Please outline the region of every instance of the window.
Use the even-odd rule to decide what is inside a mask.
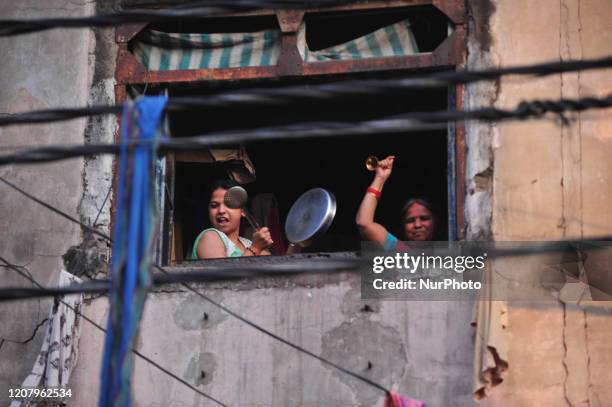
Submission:
[[[147,27],[130,33],[118,30],[120,46],[117,74],[119,100],[129,89],[142,90],[146,84],[149,93],[164,89],[172,96],[196,96],[234,89],[304,85],[353,78],[399,78],[408,76],[413,68],[441,69],[462,63],[464,48],[461,24],[454,24],[454,30],[448,31],[451,20],[456,23],[460,1],[442,2],[448,13],[432,6],[398,8],[396,3],[373,3],[331,10],[309,10],[278,15],[279,27],[272,12],[261,12],[253,16],[226,17],[206,20],[205,24],[191,23]],[[401,207],[409,197],[425,197],[436,205],[439,239],[455,238],[455,231],[461,228],[461,182],[454,184],[462,175],[461,129],[450,126],[448,130],[378,136],[268,142],[237,146],[230,152],[181,153],[168,158],[166,172],[168,204],[165,208],[163,262],[180,262],[188,258],[194,239],[207,223],[207,212],[204,194],[208,182],[227,173],[242,174],[249,197],[272,193],[278,203],[278,214],[282,224],[291,205],[300,194],[313,187],[324,187],[336,196],[338,208],[332,228],[307,250],[312,252],[351,251],[360,249],[360,239],[354,220],[358,206],[373,175],[365,169],[364,160],[372,154],[382,157],[391,154],[398,156],[392,176],[386,187],[377,211],[377,220],[399,235]],[[355,98],[327,103],[300,105],[225,107],[202,113],[184,111],[170,114],[171,133],[178,138],[221,130],[243,129],[320,121],[357,122],[391,116],[411,111],[444,110],[455,104],[455,90],[440,89],[406,92],[392,96]],[[172,54],[163,50],[169,39],[163,36],[152,42],[163,47],[155,59],[160,65],[145,64],[138,43],[151,43],[151,30],[178,34],[169,41],[185,39],[189,35],[216,33],[221,44],[226,46],[232,33],[270,32],[266,37],[276,49],[266,64],[226,65],[203,65],[186,61],[191,51]],[[398,23],[411,29],[416,52],[389,56],[376,56],[367,36]],[[362,42],[371,54],[350,51],[347,42]],[[328,51],[344,47],[351,62]],[[234,49],[226,52],[226,63],[234,55],[234,63],[241,61]],[[199,54],[200,61],[212,59],[222,61],[220,56],[207,58]],[[255,180],[249,179],[251,168],[255,173]],[[319,58],[321,51],[327,52],[325,58]],[[348,28],[337,31],[338,24]]]
[[[433,52],[444,40],[448,36],[447,17],[441,12],[433,7],[413,7],[409,8],[389,8],[348,12],[344,11],[328,13],[309,13],[305,15],[306,40],[310,50],[316,51],[347,42],[392,25],[402,22],[406,22],[413,34],[418,52]]]
[[[377,211],[378,219],[399,235],[392,227],[400,227],[400,208],[411,195],[425,197],[438,204],[440,239],[446,239],[447,175],[447,131],[430,131],[429,132],[345,137],[252,143],[243,147],[255,169],[256,180],[245,185],[250,197],[265,193],[273,194],[278,203],[279,215],[282,225],[292,204],[302,193],[311,188],[322,187],[333,193],[337,201],[337,213],[330,230],[306,250],[310,252],[359,250],[360,239],[354,220],[358,206],[374,174],[367,171],[364,164],[366,157],[372,154],[382,157],[391,154],[397,155],[398,159]],[[390,116],[412,110],[445,110],[447,103],[447,92],[443,90],[430,90],[380,98],[369,97],[311,105],[247,106],[240,108],[222,108],[202,114],[188,111],[172,114],[170,118],[172,134],[191,136],[219,130],[236,130],[292,124],[300,122],[332,120],[350,123]],[[177,155],[175,163],[174,213],[175,241],[179,243],[173,256],[178,261],[187,258],[196,235],[208,225],[205,197],[206,185],[216,178],[226,176],[226,170],[240,163],[216,163],[204,157],[200,160],[194,157],[183,159]],[[200,95],[207,92],[201,89],[185,88],[171,91],[171,96],[188,95]],[[263,87],[262,83],[249,85]],[[275,83],[268,86],[278,86],[283,84]]]

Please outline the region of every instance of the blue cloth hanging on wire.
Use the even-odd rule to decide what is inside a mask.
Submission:
[[[146,292],[151,283],[149,267],[149,254],[152,246],[155,209],[154,183],[157,140],[163,131],[161,122],[168,97],[140,97],[134,103],[126,102],[123,107],[118,175],[117,206],[113,239],[110,284],[110,308],[102,364],[102,372],[99,402],[100,407],[131,406],[132,349],[137,335],[139,322],[141,318]],[[133,147],[128,147],[128,142],[134,143]]]

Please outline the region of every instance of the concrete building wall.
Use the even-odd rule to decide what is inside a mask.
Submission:
[[[63,106],[81,106],[87,104],[93,71],[91,65],[93,38],[89,30],[65,31],[53,30],[35,34],[0,38],[1,61],[0,66],[0,113],[5,114]],[[77,244],[81,238],[80,227],[52,213],[1,183],[0,188],[0,256],[9,262],[20,266],[35,279],[45,285],[56,285],[59,270],[63,265],[62,257],[71,245]],[[44,331],[41,327],[49,311],[49,299],[4,303],[0,308],[0,384],[19,385],[29,372],[39,351]],[[73,159],[51,164],[2,166],[0,176],[65,212],[79,218],[77,211],[83,190],[82,180],[84,163],[82,159]],[[83,143],[86,119],[43,125],[0,127],[0,144],[4,153],[37,145]],[[25,0],[17,2],[0,1],[0,15],[4,18],[26,18],[85,15],[93,12],[93,3],[62,0],[39,1]],[[31,286],[25,279],[9,269],[0,266],[0,279],[3,285]]]
[[[346,273],[329,280],[279,280],[199,287],[207,294],[255,322],[284,337],[376,381],[436,406],[471,405],[474,332],[469,325],[473,306],[468,303],[420,302],[367,302],[374,312],[362,312],[356,275]],[[611,117],[609,110],[583,113],[578,120],[565,127],[546,121],[494,125],[467,123],[466,219],[468,239],[535,240],[570,238],[609,234],[612,218],[608,202],[612,198]],[[381,393],[279,343],[221,312],[177,286],[149,296],[137,349],[185,380],[230,405],[360,405],[380,405]],[[509,367],[502,384],[493,389],[484,405],[575,405],[606,406],[612,398],[607,369],[612,360],[610,309],[600,303],[567,304],[552,301],[545,303],[509,303],[509,323],[504,333],[508,348]],[[470,0],[468,68],[534,63],[559,59],[589,58],[612,54],[612,12],[607,0],[516,1]],[[4,114],[49,107],[112,102],[114,48],[112,31],[57,30],[0,40],[2,51],[0,109]],[[80,229],[4,187],[1,199],[0,256],[23,266],[42,284],[53,284],[64,254],[70,271],[104,272],[105,245],[82,234]],[[100,158],[31,166],[0,167],[0,175],[74,216],[107,232],[110,219],[106,197],[110,183],[110,158]],[[465,108],[485,106],[511,107],[526,99],[609,95],[612,86],[609,70],[526,80],[517,78],[466,87]],[[43,333],[37,328],[48,314],[48,300],[4,304],[0,309],[0,318],[13,321],[0,327],[0,383],[18,384],[32,367]],[[2,147],[112,140],[113,120],[106,118],[24,127],[0,128]],[[135,405],[214,405],[137,358],[134,377]],[[84,322],[79,363],[71,381],[74,396],[69,405],[96,405],[103,335],[95,328]],[[31,0],[9,5],[0,4],[0,16],[15,17],[93,14],[95,4],[55,0],[44,3]],[[104,327],[107,313],[106,299],[97,299],[85,308],[86,314]],[[23,279],[2,268],[0,275],[5,284],[21,284]]]
[[[349,274],[325,284],[279,280],[268,285],[220,286],[206,292],[261,325],[345,367],[415,397],[429,400],[435,405],[470,404],[470,384],[472,333],[469,324],[472,306],[468,303],[370,303],[373,312],[362,312],[357,276]],[[343,403],[365,406],[380,404],[383,395],[376,391],[280,344],[216,310],[189,293],[176,289],[150,295],[138,346],[142,352],[196,386],[231,405],[335,405]],[[113,103],[113,30],[54,30],[0,40],[4,56],[0,77],[5,86],[0,98],[0,107],[6,113],[65,106],[80,106],[90,103]],[[0,199],[2,222],[0,249],[2,257],[25,268],[41,284],[54,286],[60,267],[88,278],[105,271],[107,247],[74,225],[7,189]],[[111,158],[99,157],[64,161],[46,165],[2,167],[0,175],[63,211],[108,233],[110,220],[109,201]],[[29,372],[40,349],[44,323],[51,301],[41,300],[5,304],[0,309],[3,319],[12,321],[1,328],[0,356],[2,360],[0,383],[17,386]],[[3,147],[112,141],[114,118],[85,119],[37,126],[1,128]],[[135,370],[134,390],[136,405],[211,405],[207,401],[138,359]],[[77,406],[97,404],[102,337],[100,331],[84,321],[78,366],[70,382],[75,396],[68,403]],[[108,10],[109,4],[75,3],[57,0],[43,4],[32,1],[0,6],[0,15],[24,18],[85,15]],[[103,327],[106,321],[106,302],[101,299],[89,302],[84,311]],[[5,284],[23,284],[22,278],[2,268],[2,279]],[[201,321],[205,311],[209,322]]]
[[[196,288],[265,328],[334,362],[404,394],[425,400],[433,406],[472,405],[472,371],[474,332],[470,324],[473,307],[471,302],[361,302],[358,275],[346,273],[323,280],[315,276],[299,279],[280,278],[265,282],[230,283]],[[148,296],[137,347],[142,353],[199,389],[231,406],[325,406],[344,405],[367,406],[382,405],[382,393],[270,338],[217,309],[181,287],[172,287]],[[135,362],[133,395],[135,405],[203,406],[215,405],[138,357]],[[92,406],[97,403],[103,335],[98,328],[84,323],[81,341],[82,345],[79,363],[71,382],[75,394],[68,405]],[[107,315],[107,299],[97,299],[85,307],[86,315],[105,327]],[[361,311],[367,303],[374,312]],[[482,227],[489,227],[487,218]]]
[[[270,331],[335,363],[407,395],[426,400],[433,406],[472,406],[471,382],[473,331],[469,323],[472,311],[471,302],[448,302],[362,301],[359,275],[350,273],[335,274],[326,276],[316,275],[209,285],[194,285],[203,293]],[[139,351],[206,393],[231,406],[382,406],[383,395],[381,391],[344,374],[265,335],[208,303],[182,287],[169,287],[163,291],[151,294],[148,298],[137,346]],[[133,395],[136,406],[210,406],[215,405],[139,358],[135,358]],[[81,340],[85,345],[72,384],[75,394],[69,405],[95,406],[99,383],[100,362],[103,336],[100,331],[86,323]],[[104,327],[107,316],[107,300],[99,298],[87,308],[87,314]],[[363,311],[367,303],[372,311]]]
[[[496,241],[555,240],[611,235],[612,221],[610,202],[612,198],[612,112],[608,109],[581,113],[568,125],[561,126],[559,119],[500,124],[485,130],[490,138],[492,236]],[[600,302],[567,303],[552,299],[544,302],[509,302],[508,325],[504,334],[508,349],[509,368],[501,385],[495,387],[485,405],[500,406],[520,405],[539,406],[605,406],[611,404],[612,392],[609,384],[609,367],[612,360],[612,345],[608,339],[612,328],[612,304]],[[506,66],[560,60],[603,57],[612,54],[612,9],[608,0],[552,0],[540,1],[486,1],[490,14],[488,27],[491,41],[486,57],[491,65]],[[608,70],[547,76],[541,79],[507,78],[498,83],[491,100],[496,107],[511,108],[524,100],[608,96],[612,90],[612,76]],[[516,277],[518,271],[515,263],[510,266],[496,266],[499,273]],[[606,260],[605,273],[609,274],[610,267]],[[484,2],[470,2],[480,7]]]

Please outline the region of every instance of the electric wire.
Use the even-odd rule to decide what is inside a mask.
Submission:
[[[304,7],[305,2],[287,1],[235,0],[230,3],[225,2],[209,2],[205,7],[147,12],[143,11],[132,11],[81,18],[65,18],[26,20],[0,20],[0,36],[26,33],[59,27],[71,28],[95,26],[106,26],[137,22],[166,21],[175,19],[200,18],[231,9],[248,9],[262,7],[286,8]],[[364,123],[365,126],[383,124],[384,129],[377,129],[389,132],[435,129],[417,121],[433,122],[476,119],[490,121],[539,117],[551,112],[561,114],[565,112],[607,107],[612,106],[612,95],[605,98],[585,98],[578,100],[541,101],[523,102],[515,110],[483,109],[471,111],[439,112],[420,112]],[[215,138],[225,137],[234,141],[217,140],[218,144],[235,143],[242,137],[243,142],[289,138],[288,134],[281,132],[295,130],[296,138],[341,135],[370,134],[373,129],[366,133],[341,123],[316,123],[313,127],[296,125],[267,129],[261,129],[251,132],[220,132],[211,135],[184,139],[174,143],[170,140],[166,140],[165,151],[175,151],[193,147],[214,146]],[[346,369],[278,336],[243,317],[203,294],[159,266],[154,266],[166,275],[166,279],[160,279],[164,284],[178,282],[201,297],[234,317],[267,335],[295,349],[389,394],[389,390],[365,377]],[[0,121],[0,124],[41,123],[91,115],[116,114],[118,106],[96,106],[91,108],[73,109],[59,109],[26,113],[19,116],[13,115],[7,118],[17,120],[12,123]],[[453,76],[454,83],[463,83],[498,77],[502,74],[526,74],[530,68],[510,70],[480,71],[480,76],[471,76],[469,72],[463,72],[464,76]],[[70,150],[56,150],[65,158],[86,154],[103,153],[116,154],[118,145],[89,145],[89,150],[77,151],[79,146],[67,146]],[[27,160],[5,156],[0,159],[0,163],[35,162],[53,161],[45,158],[44,149],[22,152]],[[207,395],[133,349],[136,354],[201,395],[219,404],[224,404]],[[98,285],[107,290],[107,281],[103,280],[65,288],[73,293],[99,289]],[[7,185],[49,209],[56,209],[30,195],[4,179],[0,179]],[[50,295],[58,295],[61,287],[56,289],[45,288],[32,279],[39,292],[47,290]],[[107,236],[63,213],[66,219],[78,223],[97,234],[107,238]],[[183,106],[195,105],[208,102],[184,100]],[[105,332],[104,328],[79,313],[86,320]],[[540,72],[529,74],[542,75],[547,74],[547,70],[541,67]],[[417,86],[415,82],[405,82],[405,86]],[[251,99],[250,103],[265,103],[265,101]],[[312,93],[301,96],[318,98]],[[30,278],[13,266],[23,277]],[[318,4],[331,5],[330,0]],[[6,260],[0,257],[7,266],[12,267]],[[203,138],[212,138],[203,143]],[[241,272],[252,272],[249,268]],[[444,80],[442,74],[437,80]],[[194,274],[189,278],[197,278]]]
[[[0,126],[27,124],[49,123],[54,122],[74,119],[84,117],[113,114],[117,114],[121,113],[122,105],[98,105],[79,108],[66,108],[46,109],[13,114],[4,115],[0,116]]]
[[[60,210],[32,195],[0,176],[0,182],[1,182],[33,201],[61,216],[70,221],[78,224],[85,229],[98,236],[110,242],[110,238],[109,236],[82,222]]]
[[[301,9],[311,7],[322,7],[340,5],[358,2],[346,0],[206,0],[208,1],[194,2],[178,7],[156,10],[128,10],[82,17],[66,17],[27,19],[0,19],[0,36],[12,36],[36,32],[56,28],[63,28],[67,29],[97,27],[110,27],[124,24],[143,23],[160,23],[184,20],[193,20],[216,16],[230,12],[246,12],[261,9]]]
[[[101,237],[111,243],[111,238],[107,235],[84,223],[23,190],[12,183],[0,177],[0,181],[31,200],[62,217]],[[167,375],[183,384],[198,394],[222,406],[227,405],[203,392],[137,350],[133,348],[132,350],[135,354],[146,362],[152,365]],[[34,279],[22,272],[15,266],[0,256],[0,260],[8,267],[14,270],[37,286],[37,289],[46,292],[50,292],[54,289],[44,287]],[[89,293],[98,292],[108,294],[108,281],[100,283],[95,281],[85,283],[89,286]],[[58,300],[68,307],[102,332],[107,333],[104,328],[77,310],[73,309],[69,304],[60,299]],[[28,292],[27,288],[20,287],[11,289],[12,295],[16,295],[20,293]],[[53,296],[67,294],[57,292]],[[103,290],[99,291],[100,287]]]
[[[154,265],[169,277],[165,278],[158,274],[153,275],[154,284],[158,286],[167,284],[191,282],[211,282],[254,277],[260,277],[298,274],[305,271],[299,265],[285,263],[281,265],[269,265],[232,267],[206,266],[206,270],[202,272],[189,271],[189,272],[172,273],[159,266]],[[612,235],[587,237],[580,240],[562,240],[546,242],[530,243],[521,246],[497,248],[491,242],[484,246],[482,242],[469,242],[470,244],[485,247],[489,258],[496,258],[566,251],[570,245],[574,247],[578,244],[584,245],[596,250],[602,247],[612,246]],[[356,269],[361,263],[354,259],[330,260],[310,260],[313,272],[324,272],[341,269],[347,271]],[[91,231],[95,229],[47,203],[0,177],[1,181],[18,192],[49,210],[82,227]],[[102,232],[96,231],[98,235],[108,242],[112,242],[112,238]],[[87,292],[97,292],[99,287],[95,285],[86,285]],[[64,292],[64,294],[79,293],[78,289]],[[92,282],[103,281],[106,285],[108,280],[92,280]],[[53,296],[57,292],[49,291]],[[310,265],[304,269],[308,272]],[[53,291],[58,288],[48,288]],[[436,249],[441,253],[440,249]],[[193,264],[197,267],[197,263]]]
[[[508,110],[493,108],[487,108],[464,111],[413,112],[369,121],[355,123],[343,122],[310,122],[245,130],[233,130],[219,131],[192,137],[177,137],[160,139],[158,143],[160,153],[176,151],[189,151],[257,142],[283,140],[292,140],[308,138],[349,137],[364,135],[392,134],[421,131],[445,130],[447,121],[474,120],[493,122],[508,120],[525,120],[529,118],[540,118],[550,113],[560,116],[563,121],[568,121],[562,113],[569,112],[580,112],[590,109],[602,109],[612,106],[612,94],[602,98],[591,98],[523,101],[514,109]],[[73,145],[54,145],[25,150],[10,154],[0,155],[0,165],[49,162],[78,157],[99,154],[118,154],[120,147],[125,146],[129,148],[138,145],[142,142],[127,142],[129,143]]]
[[[84,223],[23,190],[14,184],[0,177],[0,180],[6,185],[33,201],[62,217],[101,237],[111,243],[111,238],[107,235]],[[10,294],[14,298],[18,295],[27,293],[37,295],[33,290],[40,290],[53,296],[69,294],[66,292],[61,293],[61,287],[55,288],[50,288],[44,287],[34,279],[22,272],[15,266],[0,256],[0,260],[4,262],[6,266],[14,270],[37,286],[36,289],[17,287],[9,290]],[[154,366],[169,376],[183,384],[202,396],[213,401],[222,406],[226,405],[207,394],[201,391],[159,364],[133,348],[133,352],[148,363]],[[81,293],[108,293],[108,281],[94,281],[84,283],[87,288]],[[65,305],[81,316],[87,321],[106,334],[105,329],[78,311],[73,309],[70,305],[59,299]],[[69,290],[73,293],[79,293],[74,287]],[[111,189],[104,200],[108,197]]]
[[[363,267],[367,265],[365,260],[355,259],[332,260],[328,259],[309,259],[308,264],[286,262],[282,264],[267,264],[251,266],[206,266],[205,270],[191,270],[183,272],[170,272],[160,266],[152,265],[164,274],[154,273],[152,279],[152,287],[159,287],[171,284],[184,284],[194,282],[204,282],[209,283],[239,279],[290,276],[305,274],[337,272],[357,272]],[[512,247],[496,247],[493,243],[473,242],[464,249],[470,251],[486,252],[488,260],[509,257],[534,255],[544,253],[561,253],[578,250],[584,251],[599,250],[612,246],[612,236],[600,236],[578,241],[574,240],[564,240],[545,242],[533,242]],[[93,279],[89,281],[62,287],[41,287],[36,288],[20,287],[0,287],[0,301],[5,301],[81,293],[93,294],[108,292],[109,279]],[[449,249],[446,253],[442,248],[436,247],[436,255],[457,255],[456,251]]]
[[[286,263],[279,265],[224,267],[208,267],[203,271],[169,272],[164,269],[163,274],[155,273],[152,278],[152,287],[159,287],[164,285],[191,282],[210,282],[228,281],[237,279],[271,277],[288,276],[303,274],[326,273],[340,270],[344,272],[357,270],[363,262],[357,260],[353,261],[347,260],[311,260],[307,265]],[[5,301],[83,293],[90,294],[108,293],[109,279],[93,279],[83,282],[61,287],[45,287],[41,286],[37,288],[21,287],[0,287],[0,301]],[[154,292],[153,288],[149,291]]]
[[[154,366],[165,374],[181,383],[200,395],[218,404],[218,405],[227,407],[228,406],[211,396],[205,393],[162,366],[161,365],[132,347],[131,351],[146,362]],[[16,272],[41,289],[46,289],[32,277],[23,272],[16,266],[0,256],[0,260],[4,263],[6,267]],[[106,334],[106,329],[101,326],[78,310],[74,308],[60,298],[56,299],[66,306],[75,313],[102,332]],[[57,294],[61,296],[65,294]]]
[[[161,266],[154,265],[154,267],[166,275],[166,278],[161,278],[157,275],[153,274],[153,280],[165,284],[178,282],[186,288],[202,298],[236,318],[263,333],[299,351],[317,359],[324,363],[337,369],[344,373],[352,376],[389,394],[389,390],[367,378],[344,368],[273,333],[228,308],[197,290],[185,282],[185,273],[170,273]],[[108,292],[108,280],[93,280],[82,284],[86,291],[78,291],[78,286],[72,285],[65,287],[57,287],[51,288],[39,286],[38,289],[18,287],[0,289],[0,301],[2,301],[5,295],[10,296],[13,300],[19,297],[24,298],[28,296],[51,296],[83,292],[94,293],[103,288],[104,292]],[[304,267],[289,267],[285,265],[281,265],[273,269],[269,267],[257,269],[242,268],[242,270],[233,268],[236,272],[236,277],[250,273],[258,273],[257,277],[262,275],[262,271],[277,275],[303,271]],[[337,270],[340,265],[344,268],[350,268],[355,262],[338,261],[329,263],[333,266],[332,270]],[[199,278],[203,279],[212,278],[215,274],[215,269],[208,269],[204,272],[197,273]],[[66,214],[61,216],[84,227],[82,222]],[[306,267],[315,271],[325,271],[330,269],[313,267],[312,263]],[[64,213],[49,205],[42,205],[58,214]],[[35,197],[18,188],[18,191],[31,199]],[[231,270],[218,268],[217,272],[226,272]],[[109,241],[113,241],[110,237],[103,234]],[[42,200],[36,199],[37,203],[41,204]],[[197,275],[191,271],[190,275]]]
[[[208,302],[214,305],[240,321],[290,347],[300,352],[308,355],[320,361],[325,364],[334,368],[371,386],[376,388],[389,395],[391,391],[378,383],[364,376],[349,370],[318,355],[269,331],[257,324],[245,318],[211,298],[192,287],[188,284],[182,281],[181,285],[188,289]],[[154,266],[164,273],[168,273],[161,266]]]
[[[170,138],[160,139],[158,143],[160,153],[175,151],[189,151],[254,142],[311,138],[335,137],[404,132],[415,131],[440,130],[446,129],[446,124],[434,124],[422,123],[412,120],[396,119],[390,120],[380,120],[359,123],[331,122],[307,123],[257,129],[253,130],[223,131],[192,137]],[[122,145],[130,148],[143,143],[131,141],[127,143],[74,145],[54,145],[16,152],[0,156],[0,165],[28,163],[43,163],[84,156],[90,156],[98,154],[118,154]]]
[[[452,71],[440,72],[399,79],[384,79],[352,80],[312,85],[291,85],[278,88],[257,88],[231,91],[203,96],[182,96],[169,98],[167,112],[196,109],[230,107],[250,105],[277,105],[281,104],[326,101],[334,101],[340,98],[350,98],[360,96],[385,95],[396,94],[409,89],[436,88],[465,83],[497,79],[506,75],[533,75],[540,77],[547,75],[568,72],[608,68],[612,67],[612,55],[602,58],[570,61],[554,62],[505,68],[469,71]],[[39,110],[0,116],[0,126],[53,122],[83,117],[121,113],[121,105],[99,105],[79,108],[66,108]]]
[[[170,273],[161,266],[154,265],[154,267],[166,275],[166,278],[161,278],[156,273],[153,278],[155,282],[161,284],[178,283],[210,303],[251,327],[289,346],[298,351],[308,355],[342,372],[366,383],[388,394],[389,390],[377,383],[363,376],[342,367],[316,354],[269,331],[255,323],[245,318],[194,288],[186,282],[199,278],[203,281],[210,278],[212,280],[215,270],[196,273]],[[93,292],[103,287],[106,291],[108,286],[106,280],[86,282],[82,287],[74,286],[51,288],[47,288],[40,286],[36,289],[28,288],[16,288],[0,289],[0,300],[4,300],[6,295],[16,299],[19,295],[21,299],[39,296],[66,294],[80,292]],[[567,250],[567,244],[574,242],[556,241],[536,248],[530,247],[522,247],[511,249],[488,250],[491,257],[511,256],[525,254],[533,254],[539,252]],[[244,278],[245,274],[238,276],[242,273],[259,273],[263,270],[270,272],[270,266],[256,270],[247,268],[237,271],[236,278]],[[585,243],[600,242],[607,244],[612,244],[612,236],[591,239]],[[278,274],[289,272],[297,272],[299,268],[291,270],[285,265],[275,269]],[[81,222],[65,214],[64,218],[84,226]],[[52,210],[56,213],[61,213],[62,211],[45,204],[45,208]],[[16,189],[30,199],[35,198],[21,189]],[[228,272],[219,267],[216,271],[222,273]],[[224,274],[215,276],[226,278]],[[339,265],[335,264],[334,269],[338,269]],[[36,199],[37,204],[42,200]],[[0,258],[3,262],[7,263],[4,259]],[[259,278],[262,274],[256,274]],[[273,275],[275,270],[271,269]],[[342,267],[346,267],[345,263]]]

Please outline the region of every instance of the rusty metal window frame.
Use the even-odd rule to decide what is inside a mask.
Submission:
[[[463,0],[396,0],[392,1],[363,3],[336,7],[295,10],[263,11],[217,16],[223,18],[234,17],[275,15],[277,19],[282,33],[282,40],[278,66],[203,69],[160,71],[148,71],[129,50],[129,42],[148,25],[146,24],[131,24],[117,27],[115,39],[118,45],[117,65],[115,76],[118,86],[149,83],[157,84],[250,79],[277,78],[296,76],[308,76],[425,68],[448,68],[461,65],[464,59],[466,30],[465,21],[465,10]],[[370,10],[389,8],[407,8],[425,5],[433,6],[443,13],[454,26],[452,33],[431,52],[402,56],[304,63],[297,48],[298,31],[306,13]]]
[[[116,81],[115,90],[117,103],[126,100],[128,87],[135,85],[157,86],[203,82],[220,82],[232,80],[303,77],[329,75],[348,75],[354,73],[394,71],[404,71],[409,72],[421,69],[456,69],[465,66],[467,50],[466,44],[467,24],[464,0],[392,0],[356,4],[333,7],[298,10],[268,10],[219,16],[223,18],[253,16],[276,16],[282,33],[281,51],[278,64],[273,66],[159,71],[148,71],[129,50],[129,42],[148,25],[146,24],[129,24],[117,27],[115,33],[115,40],[118,45],[115,76]],[[304,63],[297,48],[298,30],[306,14],[346,11],[407,8],[427,5],[435,7],[445,15],[452,26],[447,37],[433,51],[403,56]],[[465,159],[466,155],[465,131],[462,123],[449,123],[447,141],[448,169],[447,174],[448,196],[448,240],[460,240],[464,238]],[[448,106],[463,109],[463,85],[449,88]],[[174,185],[174,174],[169,170],[168,183]],[[166,250],[170,251],[172,244],[166,240]],[[172,219],[165,224],[172,231]],[[170,235],[164,238],[172,240]]]

